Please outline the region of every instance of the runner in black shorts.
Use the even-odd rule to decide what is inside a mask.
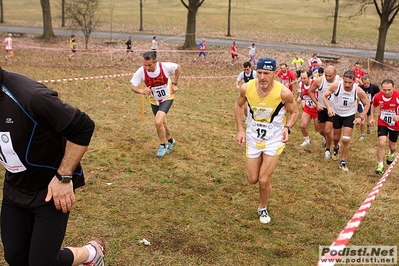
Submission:
[[[94,129],[94,122],[83,112],[61,101],[55,91],[49,89],[42,84],[20,74],[4,71],[0,67],[0,82],[2,86],[0,116],[5,123],[0,123],[0,162],[6,170],[4,181],[3,196],[1,210],[1,234],[4,251],[4,258],[9,265],[104,265],[104,244],[99,240],[90,241],[86,246],[77,248],[71,247],[61,249],[65,235],[69,214],[75,202],[75,190],[85,184],[83,172],[79,162],[87,149]]]

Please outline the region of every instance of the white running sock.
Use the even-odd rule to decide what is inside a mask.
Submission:
[[[91,262],[94,258],[95,257],[97,252],[95,248],[92,245],[88,244],[89,245],[83,246],[87,248],[89,252],[89,255],[88,259],[84,262],[86,263]]]

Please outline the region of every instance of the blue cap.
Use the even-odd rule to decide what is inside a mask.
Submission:
[[[257,63],[257,68],[255,69],[260,69],[274,71],[276,70],[276,60],[272,58],[260,58]]]

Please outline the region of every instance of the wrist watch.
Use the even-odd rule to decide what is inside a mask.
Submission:
[[[286,125],[283,127],[288,129],[288,134],[290,134],[292,130],[291,127],[290,127]]]
[[[59,181],[63,183],[70,183],[72,180],[72,175],[60,175],[57,171],[55,175]]]

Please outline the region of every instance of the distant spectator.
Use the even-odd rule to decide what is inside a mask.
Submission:
[[[120,60],[124,60],[126,56],[130,53],[133,55],[132,44],[132,37],[130,36],[128,40],[125,43],[126,47],[126,51],[122,59]],[[132,57],[131,55],[131,59],[133,59]]]
[[[198,60],[196,59],[202,56],[205,60],[206,56],[207,56],[205,51],[206,47],[206,39],[204,38],[202,38],[202,41],[198,44],[199,52],[198,56],[195,59],[194,57],[194,61]],[[206,60],[207,63],[210,63],[208,62],[210,61]]]
[[[70,39],[69,40],[69,48],[71,49],[72,53],[68,56],[69,60],[74,60],[76,51],[76,46],[75,35],[71,35]]]
[[[249,62],[252,62],[254,66],[255,65],[256,65],[255,55],[256,49],[255,43],[252,43],[252,45],[248,47],[249,53]]]
[[[354,68],[352,70],[353,73],[355,74],[356,82],[357,83],[361,85],[362,83],[362,79],[361,79],[365,74],[365,72],[361,69],[360,64],[359,62],[356,62]]]
[[[7,61],[11,62],[11,58],[12,58],[14,54],[13,55],[13,50],[12,46],[13,44],[12,35],[13,37],[12,33],[8,33],[8,38],[7,36],[3,42],[5,45],[6,55],[4,55],[6,61]]]
[[[314,61],[317,61],[318,66],[320,67],[322,66],[322,62],[320,58],[318,58],[317,54],[313,54],[311,58],[308,61],[309,68],[312,67],[313,63],[314,65]]]
[[[292,61],[291,63],[295,68],[296,73],[296,77],[299,78],[301,77],[301,73],[303,68],[304,61],[303,59],[298,56],[300,55],[295,55],[295,57]]]
[[[313,77],[317,78],[319,74],[319,67],[320,67],[317,61],[316,59],[315,62],[314,60],[309,70],[312,72]]]
[[[158,47],[157,46],[157,38],[158,37],[154,36],[151,43],[151,50],[156,51]]]
[[[231,58],[232,56],[231,66],[233,66],[238,58],[238,54],[236,44],[234,40],[233,43],[231,47]]]

